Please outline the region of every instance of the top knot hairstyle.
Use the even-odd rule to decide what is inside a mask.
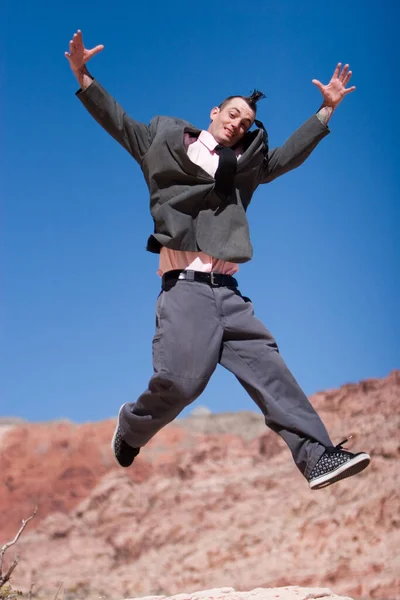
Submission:
[[[257,111],[257,102],[258,102],[266,97],[264,93],[258,90],[254,89],[250,96],[236,95],[230,96],[225,99],[218,107],[221,111],[232,99],[236,98],[240,98],[244,100],[252,110],[256,113]]]

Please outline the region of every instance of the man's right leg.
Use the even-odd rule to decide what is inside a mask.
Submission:
[[[225,318],[223,345],[220,361],[221,365],[234,373],[240,382],[264,414],[266,425],[279,434],[289,447],[296,465],[307,480],[312,489],[319,489],[363,470],[370,462],[370,456],[363,452],[354,454],[344,449],[341,444],[334,446],[323,423],[280,355],[276,341],[263,324],[255,317],[252,305],[240,294],[221,288],[218,295]]]
[[[156,307],[156,331],[153,341],[153,363],[154,373],[149,383],[148,389],[138,398],[137,402],[124,404],[120,410],[117,428],[112,443],[113,451],[117,461],[122,466],[129,466],[134,459],[135,453],[129,450],[141,448],[163,427],[177,417],[182,410],[202,393],[218,363],[223,333],[219,320],[213,291],[211,287],[202,283],[180,280],[160,293]],[[118,457],[118,450],[122,457]]]

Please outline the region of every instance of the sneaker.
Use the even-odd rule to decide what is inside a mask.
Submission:
[[[135,457],[139,454],[140,448],[134,448],[125,442],[122,436],[121,430],[119,426],[119,414],[118,416],[118,420],[113,436],[111,443],[111,449],[114,456],[115,460],[119,466],[124,467],[129,467],[133,462]],[[122,405],[119,412],[120,413],[122,409]]]
[[[370,456],[366,453],[362,452],[355,454],[345,450],[341,447],[349,440],[346,439],[335,447],[327,448],[313,469],[308,479],[309,483],[311,489],[319,489],[330,485],[338,481],[359,473],[367,467],[370,462]]]

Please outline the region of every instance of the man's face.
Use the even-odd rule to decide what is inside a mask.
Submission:
[[[245,134],[254,122],[255,117],[255,113],[243,99],[238,97],[231,99],[221,110],[217,107],[213,108],[210,114],[211,122],[208,130],[221,145],[230,147],[236,144]]]

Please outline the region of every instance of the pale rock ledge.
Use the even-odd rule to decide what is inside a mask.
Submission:
[[[251,591],[238,592],[229,587],[211,589],[188,594],[182,593],[172,596],[147,596],[139,598],[131,598],[126,600],[352,600],[351,598],[334,594],[331,590],[324,588],[308,588],[293,586],[288,587],[270,588],[257,588]]]

